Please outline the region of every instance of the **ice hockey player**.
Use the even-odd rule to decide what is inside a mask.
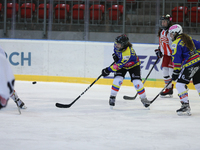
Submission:
[[[148,101],[146,95],[145,90],[143,84],[141,80],[141,76],[140,71],[141,73],[140,66],[140,61],[133,48],[132,49],[132,45],[129,41],[129,38],[124,34],[121,35],[116,37],[114,45],[114,51],[113,55],[112,55],[115,62],[114,64],[102,70],[102,76],[107,76],[111,73],[109,72],[114,72],[114,78],[109,101],[109,105],[112,107],[116,105],[115,104],[116,97],[125,76],[127,72],[129,72],[131,79],[131,81],[135,87],[141,99],[141,101],[145,107],[148,107],[150,105],[150,101]]]
[[[199,94],[200,96],[200,54],[199,56],[200,50],[200,42],[183,33],[182,27],[178,24],[175,24],[169,28],[170,37],[171,37],[173,42],[171,48],[172,46],[172,61],[174,65],[173,73],[172,76],[172,80],[176,81],[176,89],[177,89],[181,104],[182,104],[181,108],[176,111],[178,115],[182,115],[184,114],[191,115],[190,111],[190,107],[188,97],[188,92],[185,88],[185,85],[189,84],[190,80],[192,79],[195,87]]]
[[[13,91],[14,85],[14,80],[15,82],[14,76],[12,72],[11,68],[6,58],[1,54],[0,55],[0,109],[4,107],[6,107],[8,100]]]
[[[171,47],[172,42],[170,38],[170,35],[168,31],[170,27],[172,24],[172,19],[170,15],[168,14],[163,16],[162,16],[159,21],[160,27],[158,34],[159,38],[159,45],[158,49],[155,50],[157,57],[162,58],[162,66],[163,76],[165,84],[166,86],[171,80],[171,76],[173,71],[173,67],[172,63],[171,58],[172,51],[170,45]],[[173,95],[173,86],[174,86],[171,82],[166,89],[159,95],[162,97],[172,97]]]
[[[0,53],[2,64],[1,63],[2,67],[0,68],[1,70],[1,74],[2,74],[4,74],[4,78],[3,75],[1,76],[1,80],[3,80],[0,82],[3,82],[4,79],[4,82],[7,82],[5,86],[5,83],[0,84],[1,85],[1,89],[2,91],[6,90],[7,92],[8,88],[13,92],[11,92],[9,97],[11,97],[13,99],[17,106],[21,108],[21,109],[25,109],[27,108],[24,103],[18,96],[16,92],[13,88],[14,88],[14,83],[11,82],[14,82],[14,79],[11,67],[9,63],[6,59],[6,56],[4,51],[0,46]],[[5,96],[1,98],[3,98],[7,100],[7,96],[5,97]],[[1,107],[3,107],[7,106],[3,104],[3,106],[0,106]]]

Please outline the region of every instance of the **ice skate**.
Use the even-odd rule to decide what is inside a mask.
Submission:
[[[22,109],[26,109],[27,108],[24,103],[24,102],[20,100],[22,99],[17,98],[19,99],[15,100],[15,102],[18,107]]]
[[[141,99],[141,101],[146,108],[150,106],[150,104],[151,104],[149,100],[146,99],[148,98],[145,98]]]
[[[182,115],[186,115],[190,116],[191,114],[190,110],[191,110],[189,105],[189,101],[188,103],[182,102],[180,103],[182,104],[181,108],[176,111],[177,113],[177,115],[182,116]]]
[[[161,91],[160,97],[163,98],[167,98],[165,97],[169,98],[173,97],[173,85],[174,87],[173,83],[171,88],[166,88],[162,93]]]
[[[114,105],[115,107],[115,98],[117,97],[114,96],[110,96],[109,103],[111,110],[113,107]]]

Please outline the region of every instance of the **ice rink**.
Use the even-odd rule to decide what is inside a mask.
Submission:
[[[196,90],[189,90],[189,97],[192,116],[179,116],[174,112],[181,107],[177,93],[175,88],[173,98],[157,98],[151,105],[149,110],[144,108],[138,97],[131,101],[123,100],[123,95],[127,95],[134,96],[136,92],[134,87],[122,86],[118,94],[115,107],[112,111],[108,104],[111,86],[94,84],[71,108],[58,108],[54,106],[56,102],[69,104],[85,90],[90,84],[55,83],[49,82],[37,82],[37,84],[32,84],[32,82],[16,81],[15,89],[21,99],[26,103],[27,109],[22,111],[20,116],[17,109],[17,107],[11,98],[6,108],[0,110],[0,150],[181,150],[200,150],[200,99]],[[147,97],[151,101],[161,90],[161,88],[146,88]]]

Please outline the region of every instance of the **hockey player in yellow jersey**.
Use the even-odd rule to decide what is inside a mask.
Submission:
[[[172,61],[174,65],[173,73],[172,76],[172,80],[176,81],[176,89],[177,89],[181,104],[182,104],[181,108],[176,111],[178,115],[187,114],[187,115],[191,115],[190,111],[190,107],[188,97],[188,92],[185,88],[185,85],[189,84],[190,80],[192,79],[194,85],[200,96],[200,54],[199,56],[200,50],[200,42],[183,33],[183,29],[182,28],[179,24],[175,24],[169,28],[170,37],[171,37],[173,42],[171,48],[172,46]]]
[[[109,67],[106,67],[106,68],[102,70],[102,76],[107,76],[111,73],[109,72],[114,72],[114,78],[110,96],[109,103],[110,107],[115,106],[115,100],[118,92],[125,76],[127,72],[129,72],[131,79],[131,81],[135,87],[141,99],[141,101],[145,107],[148,107],[150,105],[150,101],[147,100],[145,90],[143,84],[141,80],[141,76],[140,71],[141,73],[140,66],[140,61],[133,48],[132,49],[132,45],[129,41],[129,38],[125,35],[123,34],[115,38],[114,49],[113,58],[115,62],[114,64]]]

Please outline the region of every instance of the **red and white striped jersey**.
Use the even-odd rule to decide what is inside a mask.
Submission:
[[[172,54],[171,46],[172,42],[171,37],[170,39],[170,34],[166,31],[168,30],[162,30],[160,34],[159,40],[159,44],[161,52],[165,55],[171,56]]]

